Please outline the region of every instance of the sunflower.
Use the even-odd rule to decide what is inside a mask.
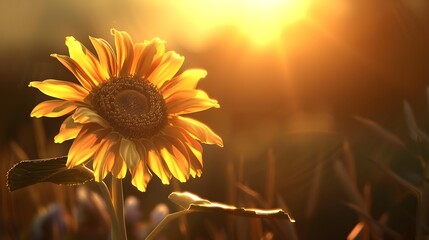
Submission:
[[[99,58],[73,37],[67,37],[65,42],[69,51],[69,56],[54,54],[50,55],[57,59],[74,74],[80,84],[59,80],[50,79],[42,81],[33,81],[28,85],[38,89],[45,94],[58,99],[41,102],[31,112],[31,117],[59,117],[70,114],[64,121],[54,139],[56,143],[74,139],[69,151],[66,165],[70,168],[92,161],[95,181],[102,181],[108,173],[119,179],[125,178],[128,169],[132,176],[132,184],[144,192],[153,174],[159,177],[164,184],[168,184],[173,177],[184,183],[190,176],[199,177],[202,173],[202,148],[201,143],[223,145],[222,139],[207,126],[196,120],[182,115],[202,111],[213,107],[219,108],[218,102],[210,98],[204,91],[196,89],[197,82],[206,76],[206,71],[201,69],[190,69],[178,74],[177,73],[185,59],[174,51],[165,51],[165,42],[157,38],[141,43],[134,43],[127,32],[112,29],[111,33],[114,37],[116,51],[104,39],[89,37]]]

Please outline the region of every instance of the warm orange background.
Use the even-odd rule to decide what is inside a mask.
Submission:
[[[356,216],[342,205],[343,197],[336,189],[337,180],[327,177],[321,188],[320,209],[308,214],[308,198],[319,156],[345,139],[356,144],[358,154],[361,146],[367,144],[373,145],[371,134],[365,132],[352,116],[359,116],[371,119],[404,138],[408,137],[402,108],[404,100],[409,100],[421,129],[429,130],[429,114],[426,97],[426,88],[429,82],[429,6],[425,0],[313,0],[299,3],[274,1],[238,1],[236,5],[225,1],[141,1],[134,0],[120,1],[70,1],[42,0],[35,2],[18,0],[0,2],[0,28],[0,140],[2,173],[18,160],[17,149],[22,149],[29,158],[49,157],[67,154],[68,144],[53,144],[53,137],[57,132],[61,121],[57,119],[44,119],[35,123],[29,116],[32,108],[47,96],[27,87],[29,81],[53,78],[75,81],[70,73],[48,54],[54,53],[67,54],[64,37],[72,35],[91,49],[88,35],[105,38],[111,43],[110,27],[127,31],[136,42],[158,36],[168,42],[167,47],[185,56],[184,68],[207,68],[208,75],[199,86],[221,103],[221,108],[195,115],[223,137],[225,145],[223,149],[211,146],[205,146],[205,170],[202,179],[193,179],[181,186],[210,199],[232,203],[235,182],[245,183],[263,195],[268,187],[264,185],[267,153],[272,151],[276,157],[276,191],[282,196],[297,219],[298,231],[304,239],[322,235],[332,239],[344,239],[355,224]],[[26,204],[26,189],[15,193],[2,192],[3,222],[15,221],[17,231],[25,231],[37,207],[32,205],[24,214],[17,206]],[[147,209],[166,198],[172,187],[161,185],[158,180],[152,180],[147,193],[139,193],[127,186],[127,194],[137,194],[148,204]],[[374,192],[386,182],[365,165],[358,174],[360,183],[375,180]],[[16,215],[12,217],[4,212],[11,200],[15,203]],[[409,224],[398,230],[406,235],[414,231],[412,219]],[[383,200],[375,199],[376,211],[383,212]],[[414,169],[414,162],[401,165],[400,169]],[[412,218],[415,204],[404,208]],[[341,212],[335,213],[324,211],[325,207],[332,207]],[[42,121],[45,137],[36,129]],[[40,206],[49,201],[40,197]],[[357,168],[362,164],[356,156]],[[9,227],[3,227],[2,231],[10,231]]]

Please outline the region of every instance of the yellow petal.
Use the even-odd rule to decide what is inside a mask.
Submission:
[[[165,41],[157,38],[155,38],[150,41],[153,41],[155,43],[156,47],[156,53],[154,57],[153,56],[153,61],[151,69],[151,73],[162,61],[163,57],[165,53]],[[158,62],[155,64],[153,63]]]
[[[84,88],[74,83],[70,82],[63,81],[59,80],[49,79],[42,81],[34,81],[29,83],[29,86],[37,88],[42,92],[47,95],[53,97],[66,100],[84,102],[85,97],[90,93]]]
[[[203,167],[202,154],[203,149],[200,143],[190,136],[188,132],[181,128],[173,126],[166,126],[162,132],[167,135],[180,140],[185,145],[188,155],[190,162],[190,168],[191,172],[190,172],[192,177],[201,176]]]
[[[207,74],[206,70],[200,69],[189,69],[180,74],[164,84],[160,89],[160,91],[166,99],[168,97],[172,94],[178,91],[184,90],[195,89],[200,79],[204,78]]]
[[[103,180],[106,176],[112,169],[114,165],[116,160],[116,156],[120,154],[114,151],[118,149],[114,147],[119,143],[119,138],[117,134],[111,133],[103,139],[102,143],[101,143],[99,148],[95,155],[93,163],[94,175],[95,181],[99,182]]]
[[[149,72],[145,75],[148,77],[161,63],[164,57],[165,51],[165,43],[163,40],[160,45],[159,43],[157,46],[157,50],[155,55],[154,55],[152,63]]]
[[[145,158],[147,156],[147,152],[145,148],[142,144],[138,143],[136,143],[136,148],[138,151],[140,156],[144,156],[138,163],[135,167],[135,168],[130,169],[130,170],[132,177],[132,184],[138,188],[142,192],[146,191],[146,187],[152,176],[150,172],[146,163],[147,162]]]
[[[75,112],[72,116],[74,121],[81,124],[94,123],[98,124],[101,126],[105,128],[110,128],[110,126],[106,120],[99,115],[94,111],[86,107],[78,107]]]
[[[146,41],[142,43],[135,43],[134,46],[134,58],[133,56],[134,62],[133,60],[132,65],[130,70],[130,74],[134,76],[141,76],[137,74],[136,74],[138,66],[139,59],[143,56],[143,52],[148,44],[148,42]]]
[[[111,172],[113,176],[119,179],[122,179],[126,177],[127,170],[127,166],[124,160],[120,158],[118,159],[116,155],[115,154],[114,165],[111,171]]]
[[[133,177],[131,182],[134,186],[138,188],[139,191],[144,192],[146,191],[147,185],[150,180],[152,176],[149,171],[145,163],[145,162],[142,161],[138,163],[138,164],[135,168],[131,170],[131,173]]]
[[[154,84],[155,86],[160,87],[165,83],[163,82],[170,80],[178,71],[182,65],[184,61],[184,57],[172,51],[165,53],[160,63],[151,73],[148,77],[148,80]]]
[[[83,126],[82,124],[76,123],[74,121],[71,115],[65,119],[60,128],[59,132],[54,138],[55,143],[61,143],[67,140],[69,140],[77,137]]]
[[[207,126],[204,124],[198,121],[191,118],[176,116],[169,119],[170,123],[174,126],[180,127],[184,129],[195,138],[199,140],[201,142],[209,144],[216,144],[221,147],[223,147],[223,143],[222,139]]]
[[[116,144],[112,147],[112,151],[114,154],[114,164],[111,170],[112,175],[117,178],[120,179],[121,179],[125,178],[127,171],[127,165],[126,163],[119,153],[119,144],[120,143]]]
[[[95,155],[93,154],[97,151],[100,141],[106,132],[101,129],[94,129],[90,127],[86,127],[80,131],[70,148],[66,165],[69,168],[79,165],[87,161]]]
[[[160,178],[163,184],[169,184],[172,174],[168,168],[162,160],[159,154],[159,153],[155,147],[150,141],[142,140],[141,142],[144,147],[145,147],[146,151],[147,154],[145,158],[147,162],[147,164],[151,171]]]
[[[130,36],[129,36],[127,32],[123,31],[118,31],[115,29],[111,29],[111,34],[114,35],[116,48],[116,53],[119,72],[119,76],[126,76],[130,75],[131,72],[130,72],[133,61],[134,54],[133,52],[134,46]]]
[[[161,156],[171,172],[173,176],[181,182],[186,182],[189,177],[190,172],[189,167],[189,161],[183,150],[184,148],[183,144],[176,139],[165,136],[159,136],[155,138],[154,142],[159,151]]]
[[[149,72],[152,67],[152,63],[158,58],[160,53],[164,51],[165,47],[164,45],[164,41],[161,40],[157,38],[154,38],[145,46],[140,55],[135,57],[136,64],[135,71],[135,75],[144,78],[148,76]]]
[[[213,99],[210,99],[206,93],[200,90],[182,90],[175,93],[165,99],[166,101],[167,110],[169,114],[185,114],[197,112],[205,110],[214,107],[219,109],[219,105],[217,101]]]
[[[163,133],[172,137],[177,138],[192,149],[192,152],[195,152],[195,154],[198,158],[202,165],[202,155],[203,149],[200,143],[196,140],[183,128],[175,126],[166,126],[162,131]]]
[[[78,107],[77,103],[68,101],[60,100],[50,100],[39,103],[34,109],[33,109],[30,115],[32,117],[38,117],[36,118],[45,117],[58,117],[63,116],[73,111]]]
[[[113,144],[109,141],[103,141],[98,152],[96,153],[93,164],[92,163],[94,170],[94,178],[96,182],[101,182],[107,175],[113,167],[113,166],[115,162],[115,155],[113,152],[109,151],[109,147]]]
[[[100,63],[90,51],[82,44],[73,37],[69,36],[70,37],[66,37],[66,44],[69,50],[69,54],[72,59],[76,61],[82,69],[90,78],[95,85],[96,86],[103,82],[103,80],[110,78],[107,74],[103,74],[101,70]]]
[[[67,69],[74,74],[74,75],[85,89],[90,90],[91,90],[96,86],[92,79],[87,75],[77,62],[68,56],[55,54],[51,54],[51,57],[54,57],[62,63]]]
[[[134,142],[134,141],[126,139],[127,138],[122,138],[120,145],[119,152],[121,156],[124,160],[128,166],[130,168],[134,168],[137,164],[138,162],[141,158],[137,150],[136,151],[136,146]]]
[[[115,157],[114,153],[109,151],[105,153],[105,149],[107,145],[107,141],[103,146],[103,151],[101,151],[97,154],[93,163],[94,173],[94,178],[96,182],[101,182],[107,175],[111,170],[112,169],[115,162]]]
[[[117,65],[115,53],[109,43],[103,39],[99,38],[90,37],[90,39],[96,51],[100,61],[100,66],[103,71],[103,75],[105,76],[112,77],[117,75]]]

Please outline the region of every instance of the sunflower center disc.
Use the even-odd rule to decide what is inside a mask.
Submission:
[[[129,77],[121,77],[119,78],[113,78],[100,85],[94,92],[92,103],[99,114],[110,123],[113,128],[127,138],[149,138],[157,134],[167,123],[167,113],[165,103],[163,97],[156,87],[148,81],[139,78]]]
[[[137,115],[143,114],[149,111],[149,103],[147,97],[143,94],[138,91],[134,90],[123,90],[116,95],[116,102],[119,108],[123,110],[124,114]]]

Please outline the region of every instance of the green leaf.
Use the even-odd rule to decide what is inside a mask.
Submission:
[[[296,222],[290,216],[281,209],[272,209],[264,210],[266,209],[246,208],[241,208],[230,205],[214,202],[202,198],[192,193],[188,192],[172,192],[168,197],[171,201],[185,209],[183,210],[169,214],[161,221],[147,237],[146,240],[153,240],[162,230],[168,223],[179,217],[190,213],[197,212],[208,212],[237,215],[247,217],[272,218],[278,218],[287,219],[291,222]]]
[[[38,183],[45,182],[68,185],[76,185],[85,183],[94,179],[92,171],[84,166],[79,166],[72,168],[66,168],[67,156],[45,159],[27,160],[22,161],[16,164],[8,171],[7,178],[7,185],[10,191],[12,191]]]
[[[197,204],[201,203],[202,204],[206,203],[207,204],[211,204],[211,202],[205,199],[203,199],[196,195],[192,193],[188,192],[172,192],[168,197],[170,201],[185,209],[189,209],[192,203],[193,204]]]
[[[248,217],[273,218],[285,218],[292,222],[296,222],[289,215],[281,209],[267,209],[247,208],[243,208],[216,202],[212,202],[208,200],[203,199],[198,196],[188,192],[174,192],[169,195],[169,199],[173,202],[182,207],[190,211],[207,212],[230,214]]]

